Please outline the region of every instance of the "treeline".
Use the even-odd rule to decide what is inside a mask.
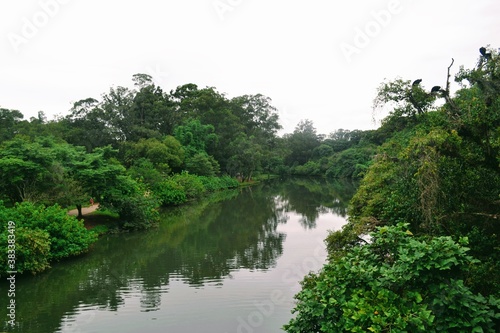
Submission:
[[[81,209],[91,198],[103,208],[119,215],[119,228],[134,230],[151,228],[159,222],[158,207],[181,204],[210,192],[237,187],[239,182],[250,181],[256,174],[301,175],[339,177],[360,177],[366,169],[375,150],[373,132],[338,130],[328,136],[317,133],[312,122],[308,120],[301,121],[293,133],[277,136],[281,126],[276,108],[272,106],[271,99],[259,94],[228,98],[211,87],[200,89],[194,84],[187,84],[167,93],[154,84],[151,76],[137,73],[133,78],[134,88],[113,87],[99,99],[87,98],[74,103],[68,114],[49,121],[42,112],[27,121],[20,111],[0,108],[0,199],[0,215],[4,222],[0,240],[0,248],[7,250],[9,243],[7,220],[17,222],[18,237],[16,241],[19,271],[39,272],[48,266],[48,262],[68,256],[85,252],[96,237],[81,224],[71,217],[60,220],[39,213],[45,210],[66,212],[69,207],[76,207],[81,215]],[[55,243],[64,243],[75,250],[62,252],[55,248]],[[7,261],[2,257],[0,264],[2,271],[7,271]],[[74,231],[72,236],[63,228],[68,228]],[[85,241],[79,245],[80,235]]]
[[[450,91],[450,64],[446,87],[425,88],[422,80],[397,80],[382,83],[375,99],[375,108],[390,105],[392,110],[377,133],[386,135],[351,202],[348,223],[341,231],[331,233],[327,239],[330,259],[321,272],[307,276],[302,284],[303,289],[297,296],[296,317],[284,328],[289,332],[390,332],[498,332],[500,325],[500,226],[498,222],[500,209],[500,57],[497,51],[481,48],[477,65],[471,69],[460,68],[454,80],[460,84],[460,89],[452,95]],[[444,105],[436,107],[434,103],[440,99]]]
[[[311,120],[302,120],[293,132],[280,136],[276,135],[281,128],[277,109],[271,105],[271,99],[262,95],[246,95],[230,99],[210,87],[200,89],[194,84],[187,84],[167,93],[153,83],[151,76],[144,74],[133,75],[134,89],[119,86],[102,95],[101,100],[89,98],[75,102],[68,115],[47,122],[44,111],[26,121],[22,113],[16,110],[0,109],[0,143],[19,137],[32,141],[38,137],[50,137],[85,149],[88,154],[96,149],[109,146],[119,151],[115,158],[126,168],[142,169],[151,167],[165,174],[178,173],[183,170],[194,174],[208,176],[226,174],[244,181],[250,180],[255,173],[270,173],[282,175],[296,175],[327,176],[333,178],[360,178],[374,153],[376,148],[383,140],[376,131],[367,131],[338,129],[328,135],[318,134]]]

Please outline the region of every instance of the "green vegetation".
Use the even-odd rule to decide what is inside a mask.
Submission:
[[[15,244],[15,269],[19,273],[27,272],[34,273],[40,272],[49,267],[50,262],[56,260],[84,253],[97,238],[96,234],[85,229],[82,222],[67,214],[67,212],[57,205],[46,207],[28,202],[20,203],[11,208],[6,208],[0,201],[0,220],[4,221],[0,235],[0,249],[2,253],[9,253],[9,244]],[[1,256],[0,261],[0,272],[12,271],[9,265],[7,256]]]
[[[296,296],[298,301],[295,310],[298,314],[285,328],[287,332],[487,332],[493,332],[494,321],[500,309],[500,301],[494,297],[486,298],[480,294],[473,293],[465,282],[471,266],[477,262],[473,257],[467,254],[466,239],[461,239],[459,245],[449,237],[415,237],[406,229],[408,225],[398,224],[397,226],[381,227],[371,234],[371,242],[363,246],[357,246],[339,259],[326,264],[319,274],[309,274],[302,283],[303,290]]]
[[[461,68],[455,78],[461,88],[452,96],[449,87],[450,74],[445,88],[435,87],[430,93],[419,82],[400,79],[383,83],[379,88],[374,107],[391,106],[392,110],[379,129],[365,135],[357,146],[343,150],[326,174],[337,176],[352,169],[352,176],[363,175],[362,180],[349,208],[349,223],[340,231],[331,233],[326,240],[330,255],[328,264],[317,274],[310,274],[303,282],[303,289],[297,296],[296,317],[285,327],[288,332],[342,332],[346,331],[399,332],[498,332],[500,316],[500,258],[498,213],[500,208],[500,57],[493,49],[490,57],[481,56],[476,67],[470,70]],[[351,167],[342,167],[342,161],[350,159],[369,162],[347,163]],[[441,107],[433,105],[438,98],[443,100]],[[370,161],[366,157],[376,150],[376,155]],[[370,143],[361,147],[362,140]]]
[[[50,262],[85,252],[100,233],[107,232],[105,226],[87,232],[81,221],[66,215],[64,207],[75,206],[79,209],[92,198],[106,211],[117,216],[121,230],[142,230],[158,226],[160,206],[169,209],[213,192],[252,183],[253,179],[272,174],[281,178],[292,175],[360,180],[360,185],[350,204],[348,225],[328,236],[329,262],[321,272],[305,278],[296,309],[297,317],[285,327],[289,332],[398,331],[493,331],[498,328],[500,285],[499,215],[500,205],[500,57],[494,49],[490,56],[481,56],[473,70],[461,68],[455,78],[461,88],[452,95],[449,74],[445,88],[426,89],[421,82],[399,79],[382,83],[374,101],[374,108],[388,107],[392,110],[379,129],[372,131],[338,129],[327,135],[318,134],[311,120],[302,120],[292,133],[277,136],[280,126],[277,112],[269,98],[259,94],[228,98],[211,87],[200,88],[194,84],[183,85],[168,93],[155,85],[148,74],[133,75],[134,88],[114,87],[99,100],[88,98],[75,102],[68,115],[48,122],[43,112],[27,121],[18,110],[0,109],[0,181],[1,219],[0,248],[8,249],[9,221],[15,221],[19,271],[37,273],[49,267]],[[303,207],[305,225],[314,220],[317,211]],[[335,207],[335,203],[325,202],[324,206],[346,213],[345,207]],[[294,202],[307,203],[301,196]],[[373,237],[368,243],[365,239],[371,232]],[[322,200],[321,191],[312,191]],[[1,262],[3,273],[7,262]]]

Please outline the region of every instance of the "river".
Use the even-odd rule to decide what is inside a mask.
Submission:
[[[13,330],[7,326],[7,297],[0,296],[1,314],[5,320],[3,329],[9,332],[44,333],[116,333],[185,333],[189,332],[218,333],[267,333],[282,332],[281,327],[292,317],[293,297],[300,289],[299,281],[310,271],[316,271],[324,264],[326,256],[324,240],[330,230],[338,230],[345,223],[347,203],[355,190],[350,184],[328,183],[323,180],[301,180],[276,180],[239,190],[222,192],[195,203],[163,211],[160,227],[152,231],[101,236],[90,252],[80,257],[54,264],[48,271],[37,276],[19,276],[16,281],[16,320],[18,324]],[[3,280],[0,285],[4,294],[7,284]]]

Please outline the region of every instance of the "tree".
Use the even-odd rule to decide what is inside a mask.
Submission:
[[[185,169],[189,172],[201,176],[216,176],[220,171],[220,167],[217,161],[213,157],[209,155],[204,152],[200,152],[186,158],[185,165]]]
[[[290,154],[286,157],[287,164],[291,165],[295,163],[301,165],[311,159],[314,149],[320,145],[320,142],[312,121],[308,120],[302,120],[296,127],[293,133],[285,136],[285,138]]]
[[[243,126],[244,130],[247,135],[262,138],[263,142],[274,139],[277,133],[282,127],[278,122],[279,118],[276,108],[271,105],[271,98],[258,94],[256,95],[245,95],[234,98],[230,101],[232,106],[233,114],[237,116]]]
[[[218,162],[223,170],[227,168],[227,163],[232,154],[229,147],[231,142],[234,141],[243,130],[243,126],[238,117],[232,112],[230,101],[222,94],[218,92],[211,86],[200,90],[195,84],[188,84],[179,87],[171,94],[176,107],[176,112],[182,115],[182,123],[184,127],[192,120],[198,120],[203,126],[210,125],[214,127],[214,132],[218,138],[218,142],[223,144],[216,146],[211,145],[205,147],[207,154],[213,156]]]
[[[404,122],[405,126],[392,126],[398,131],[388,131],[382,126],[383,133],[389,137],[378,152],[361,182],[360,186],[351,203],[349,224],[354,235],[345,237],[347,244],[378,226],[394,225],[402,221],[408,222],[416,233],[432,235],[452,235],[456,238],[465,236],[470,238],[471,254],[481,261],[471,271],[470,283],[473,289],[484,294],[498,294],[500,279],[495,272],[499,269],[497,245],[499,240],[498,219],[500,188],[500,139],[500,98],[496,88],[498,84],[497,70],[499,58],[493,50],[489,59],[481,59],[473,70],[461,69],[455,78],[462,83],[462,88],[453,96],[445,96],[445,104],[434,111],[430,110],[418,116],[418,122]],[[408,117],[389,117],[391,126]],[[346,245],[339,241],[339,247]]]
[[[175,138],[179,141],[186,150],[188,157],[203,152],[212,152],[216,150],[219,143],[219,139],[216,133],[213,125],[204,125],[198,120],[190,120],[184,125],[176,127],[174,133]]]
[[[133,102],[134,92],[127,88],[119,86],[118,87],[110,89],[109,93],[103,95],[103,100],[101,103],[101,107],[106,117],[107,122],[115,140],[118,142],[129,140],[132,132],[131,127],[135,125],[133,121],[132,122],[128,119]]]
[[[373,108],[374,112],[378,109],[387,106],[391,109],[390,115],[396,117],[414,117],[430,110],[438,94],[425,91],[420,84],[410,84],[411,80],[405,80],[398,78],[393,81],[385,82],[380,85],[378,89]]]
[[[256,143],[254,137],[247,137],[244,133],[240,133],[237,139],[230,144],[230,148],[233,154],[230,158],[226,169],[231,176],[238,176],[245,181],[251,180],[253,172],[257,170],[261,167],[262,155],[262,146]]]
[[[92,98],[88,98],[75,102],[70,110],[70,114],[58,122],[62,125],[62,136],[67,142],[77,146],[84,146],[88,152],[91,152],[94,148],[114,144],[116,140],[116,130],[111,125],[110,118],[97,100]]]
[[[55,155],[52,149],[53,142],[48,137],[44,140],[40,139],[34,142],[28,138],[24,137],[17,137],[14,139],[3,143],[0,152],[0,187],[3,193],[8,195],[12,203],[20,201],[40,201],[45,191],[49,189],[51,185],[49,181],[51,177],[50,169],[54,162]]]
[[[153,85],[151,77],[145,74],[135,74],[136,85],[141,89],[135,93],[128,116],[128,129],[129,133],[127,140],[136,141],[141,138],[159,138],[162,136],[173,134],[173,130],[178,123],[174,104],[170,99],[168,95],[164,93],[160,87]],[[146,75],[146,78],[141,77]]]
[[[12,110],[0,108],[0,143],[4,141],[12,139],[16,133],[16,126],[24,117],[20,111],[16,110]]]
[[[490,57],[487,59],[482,55],[478,61],[478,65],[474,69],[467,70],[462,67],[456,77],[455,80],[461,84],[463,88],[457,92],[453,107],[447,106],[447,115],[454,124],[460,134],[474,141],[481,150],[484,157],[484,162],[488,167],[500,172],[499,164],[500,148],[500,134],[499,130],[500,124],[500,56],[497,50],[489,50]]]
[[[322,143],[331,146],[334,152],[339,152],[347,149],[355,145],[359,144],[365,135],[363,131],[357,130],[352,131],[343,129],[339,129],[329,134],[327,138]]]
[[[141,139],[137,142],[126,142],[121,145],[121,153],[123,156],[123,160],[126,166],[131,166],[137,161],[142,158],[149,160],[157,170],[165,174],[169,173],[173,170],[179,170],[184,161],[185,152],[179,141],[171,136],[166,136],[162,141],[155,139]]]
[[[148,189],[143,186],[126,174],[126,169],[120,164],[116,158],[118,151],[108,147],[96,148],[93,153],[85,155],[85,159],[75,164],[74,176],[82,185],[82,186],[92,197],[97,198],[101,207],[106,208],[119,214],[122,228],[136,229],[147,229],[157,225],[159,218],[158,212],[156,210],[158,203],[154,197],[149,193]]]

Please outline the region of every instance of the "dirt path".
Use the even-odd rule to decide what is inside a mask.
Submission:
[[[99,206],[99,204],[95,203],[94,205],[87,207],[82,207],[82,215],[87,215],[95,211]],[[78,215],[78,211],[77,209],[73,209],[73,210],[68,211],[68,215],[76,216]]]

